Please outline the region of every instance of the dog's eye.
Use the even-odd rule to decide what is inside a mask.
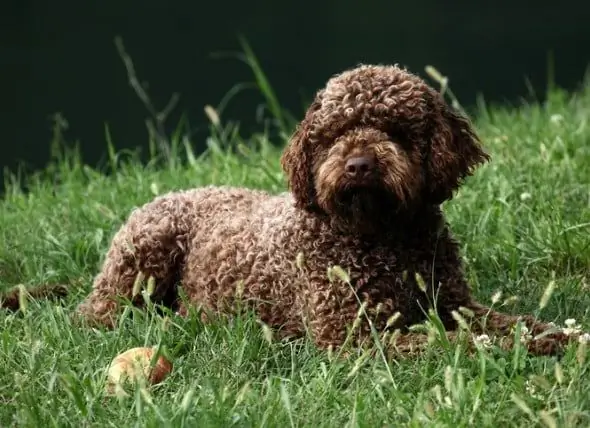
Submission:
[[[408,139],[401,135],[393,135],[389,134],[389,140],[390,144],[393,144],[398,147],[405,149],[409,149],[410,145]]]
[[[398,129],[392,129],[387,132],[387,134],[391,141],[395,143],[402,144],[402,143],[406,138],[405,139],[405,134]]]

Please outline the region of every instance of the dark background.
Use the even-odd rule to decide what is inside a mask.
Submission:
[[[157,107],[163,107],[173,92],[180,92],[180,103],[168,123],[171,129],[185,112],[195,145],[201,149],[208,129],[203,105],[216,105],[234,84],[253,80],[249,67],[234,59],[213,59],[211,53],[239,51],[238,33],[249,41],[284,107],[300,118],[306,103],[331,75],[359,63],[400,63],[423,75],[424,67],[430,63],[450,77],[451,87],[465,106],[473,105],[479,92],[487,101],[519,103],[522,97],[531,98],[525,79],[530,80],[538,98],[542,100],[547,84],[548,56],[553,54],[556,84],[573,90],[582,80],[590,60],[590,2],[580,0],[544,1],[394,1],[376,0],[368,1],[336,0],[284,2],[273,0],[204,2],[180,0],[166,2],[153,0],[99,1],[61,0],[3,0],[0,10],[0,95],[2,124],[0,166],[13,169],[23,160],[29,169],[43,167],[50,157],[51,115],[60,111],[69,123],[66,139],[79,142],[86,162],[96,164],[105,154],[104,125],[108,122],[116,148],[146,146],[148,138],[145,124],[146,110],[128,84],[126,72],[113,40],[120,35],[141,79],[148,82],[150,93]],[[256,127],[256,108],[263,100],[258,92],[250,91],[235,97],[221,119],[239,120],[246,133]]]

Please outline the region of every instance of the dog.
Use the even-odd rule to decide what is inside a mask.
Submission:
[[[529,315],[518,316],[501,313],[475,301],[465,277],[459,244],[452,234],[441,208],[477,168],[490,160],[468,118],[451,108],[439,93],[418,76],[396,65],[361,65],[331,77],[324,88],[320,89],[291,137],[280,159],[290,191],[276,195],[259,190],[222,186],[211,186],[167,193],[134,210],[115,235],[90,293],[75,311],[78,318],[95,326],[116,327],[123,299],[141,307],[143,299],[136,286],[143,280],[151,284],[151,300],[173,308],[186,317],[191,306],[202,308],[205,322],[212,316],[233,314],[238,304],[253,310],[257,317],[283,338],[309,335],[320,349],[339,349],[350,337],[354,346],[363,346],[371,341],[371,331],[398,333],[392,346],[402,350],[415,349],[427,342],[425,335],[411,331],[411,326],[429,320],[428,310],[436,312],[450,338],[457,330],[462,315],[469,314],[473,333],[502,337],[504,346],[512,346],[514,325],[521,320],[532,335],[544,335],[525,344],[531,354],[552,355],[560,352],[571,338]],[[178,298],[180,286],[185,299]]]

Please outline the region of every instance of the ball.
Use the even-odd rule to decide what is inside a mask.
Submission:
[[[154,385],[163,381],[172,370],[173,364],[162,355],[152,364],[152,360],[156,349],[149,347],[136,347],[128,350],[116,356],[112,361],[108,369],[107,392],[114,392],[117,386],[121,387],[126,383],[134,383],[138,381],[146,382],[147,384]]]

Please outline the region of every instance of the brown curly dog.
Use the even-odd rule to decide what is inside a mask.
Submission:
[[[231,314],[238,301],[254,311],[261,320],[283,336],[303,336],[307,331],[320,348],[340,348],[349,336],[357,347],[371,340],[371,324],[377,332],[400,330],[393,344],[402,350],[426,343],[426,334],[409,331],[407,327],[427,320],[428,309],[435,309],[450,337],[458,326],[456,314],[464,306],[473,316],[473,333],[507,338],[504,344],[511,346],[515,322],[520,318],[533,336],[553,328],[528,316],[520,317],[499,313],[474,301],[464,275],[458,243],[453,239],[440,207],[478,165],[488,160],[468,120],[449,108],[440,94],[418,77],[397,66],[361,66],[336,75],[319,91],[280,159],[292,192],[279,195],[241,188],[208,187],[166,194],[135,210],[114,237],[101,270],[88,297],[76,310],[84,320],[113,328],[121,308],[120,297],[141,305],[142,297],[137,292],[137,277],[154,279],[153,299],[170,303],[176,300],[180,314],[187,314],[187,307],[179,301],[176,287],[179,283],[188,302],[210,314]],[[560,351],[569,339],[558,331],[527,342],[530,353],[551,355]],[[331,275],[327,272],[335,266],[340,266],[350,279]]]

